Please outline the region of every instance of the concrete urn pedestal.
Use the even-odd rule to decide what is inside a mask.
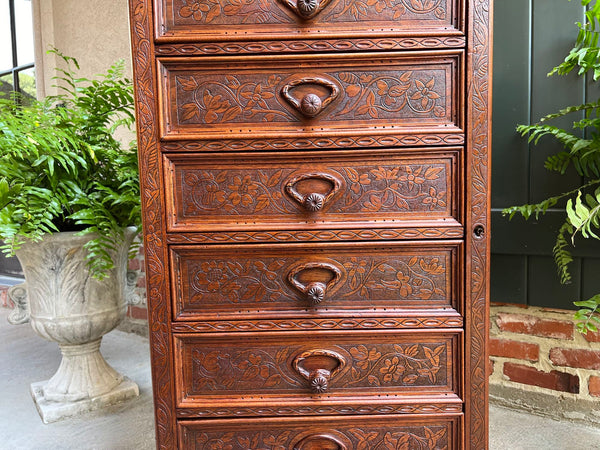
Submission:
[[[136,234],[134,228],[126,228],[124,241],[114,256],[115,267],[103,281],[91,277],[86,265],[84,245],[90,240],[89,236],[78,236],[73,231],[46,235],[41,242],[27,242],[16,253],[25,273],[25,286],[15,288],[21,299],[21,308],[26,304],[31,325],[35,332],[43,338],[58,343],[63,357],[58,370],[49,380],[31,384],[31,393],[44,424],[70,416],[104,407],[139,395],[138,385],[120,374],[107,363],[100,352],[101,337],[115,328],[125,316],[127,307],[126,297],[128,248]],[[27,300],[23,300],[25,288]]]

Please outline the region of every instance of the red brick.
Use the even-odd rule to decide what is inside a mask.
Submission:
[[[588,384],[588,388],[589,394],[593,396],[600,397],[600,377],[596,376],[591,376],[590,375]]]
[[[574,327],[572,322],[559,320],[538,318],[530,315],[520,314],[498,313],[496,322],[500,330],[510,332],[544,337],[573,340]]]
[[[129,270],[131,270],[136,271],[140,269],[140,262],[138,258],[134,258],[134,259],[129,260],[128,266]]]
[[[552,348],[550,351],[550,358],[554,365],[597,370],[600,369],[600,351],[589,350],[585,349],[572,349]]]
[[[521,359],[532,361],[537,361],[539,358],[539,345],[535,344],[520,342],[511,340],[497,339],[490,339],[490,355],[493,356],[510,358]]]
[[[579,393],[579,378],[578,376],[559,371],[543,372],[531,367],[513,363],[507,362],[504,365],[503,373],[511,381],[523,384],[531,385],[554,390],[564,392]]]
[[[0,286],[0,302],[1,306],[11,308],[15,307],[14,306],[11,301],[8,297],[7,290],[8,292],[8,287],[4,286]]]
[[[598,332],[593,332],[589,331],[585,334],[582,334],[585,339],[589,342],[594,343],[600,342],[600,331]]]
[[[147,308],[143,307],[135,306],[129,306],[128,316],[134,319],[139,319],[146,320],[148,319],[148,315]]]
[[[140,276],[137,281],[137,287],[144,288],[146,288],[146,277],[144,276]]]

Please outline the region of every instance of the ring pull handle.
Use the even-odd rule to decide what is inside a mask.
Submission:
[[[301,19],[306,20],[311,19],[317,15],[321,11],[329,4],[331,0],[280,0],[281,3],[287,7],[293,12]]]
[[[316,212],[322,210],[326,203],[330,201],[339,190],[342,184],[339,179],[332,175],[324,173],[308,173],[294,178],[288,181],[285,185],[285,191],[287,195],[297,202],[308,212]],[[306,193],[300,193],[297,189],[299,182],[313,180],[323,182],[330,185],[329,190],[325,193],[310,191]]]
[[[304,77],[290,82],[282,88],[282,95],[285,100],[304,116],[308,118],[313,118],[323,111],[326,107],[338,97],[340,93],[340,88],[333,82],[322,77]],[[292,89],[303,85],[317,85],[326,87],[330,93],[324,98],[313,92],[305,92],[300,99],[290,93]]]
[[[296,357],[293,362],[293,369],[309,382],[311,389],[314,393],[321,393],[326,392],[329,388],[329,382],[345,367],[346,363],[345,358],[338,353],[333,351],[317,349],[304,352]]]
[[[310,450],[314,449],[327,450],[347,450],[347,448],[344,444],[334,437],[328,434],[323,433],[321,434],[316,434],[310,435],[304,438],[294,445],[293,448],[295,450]]]
[[[315,262],[313,263],[307,263],[297,266],[288,273],[288,280],[292,286],[302,293],[311,304],[316,305],[323,301],[328,291],[331,291],[340,280],[342,276],[341,270],[332,264],[323,262]],[[329,280],[325,280],[321,274],[320,279],[315,278],[322,271],[328,272],[330,276]],[[298,279],[301,274],[307,275],[308,281],[302,281]]]

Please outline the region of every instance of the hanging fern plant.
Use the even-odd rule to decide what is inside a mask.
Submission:
[[[562,151],[547,158],[544,165],[546,169],[563,174],[571,167],[586,181],[583,185],[571,191],[550,197],[538,203],[509,207],[502,212],[511,218],[516,214],[522,215],[526,220],[533,216],[537,219],[549,209],[562,201],[566,200],[565,219],[558,231],[553,253],[561,283],[569,283],[571,279],[569,265],[573,260],[571,250],[575,237],[579,234],[585,238],[600,239],[600,99],[597,101],[565,108],[556,113],[545,116],[538,123],[531,125],[521,125],[516,128],[524,136],[528,136],[528,141],[537,145],[542,136],[551,136],[560,142],[564,147]],[[553,69],[548,75],[565,75],[575,70],[581,76],[590,73],[596,83],[600,77],[600,48],[599,44],[600,16],[600,4],[595,0],[581,0],[582,5],[587,7],[585,23],[578,23],[579,31],[575,45],[561,64]],[[576,325],[581,332],[597,331],[600,325],[600,317],[596,314],[600,307],[600,293],[587,300],[573,302],[581,308],[574,316],[580,322]],[[553,120],[579,113],[583,118],[574,122],[571,131],[551,125]]]

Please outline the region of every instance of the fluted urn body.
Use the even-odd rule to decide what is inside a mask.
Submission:
[[[63,359],[57,372],[42,388],[43,399],[47,402],[75,402],[92,399],[107,393],[119,386],[125,379],[106,362],[99,351],[102,336],[114,329],[125,316],[127,305],[125,296],[128,253],[129,247],[135,235],[135,228],[126,228],[124,232],[124,240],[113,256],[115,266],[104,279],[100,280],[91,276],[87,266],[85,244],[91,239],[90,235],[78,236],[74,231],[46,235],[41,242],[27,242],[16,252],[24,271],[27,291],[30,322],[35,332],[44,338],[59,343]]]

